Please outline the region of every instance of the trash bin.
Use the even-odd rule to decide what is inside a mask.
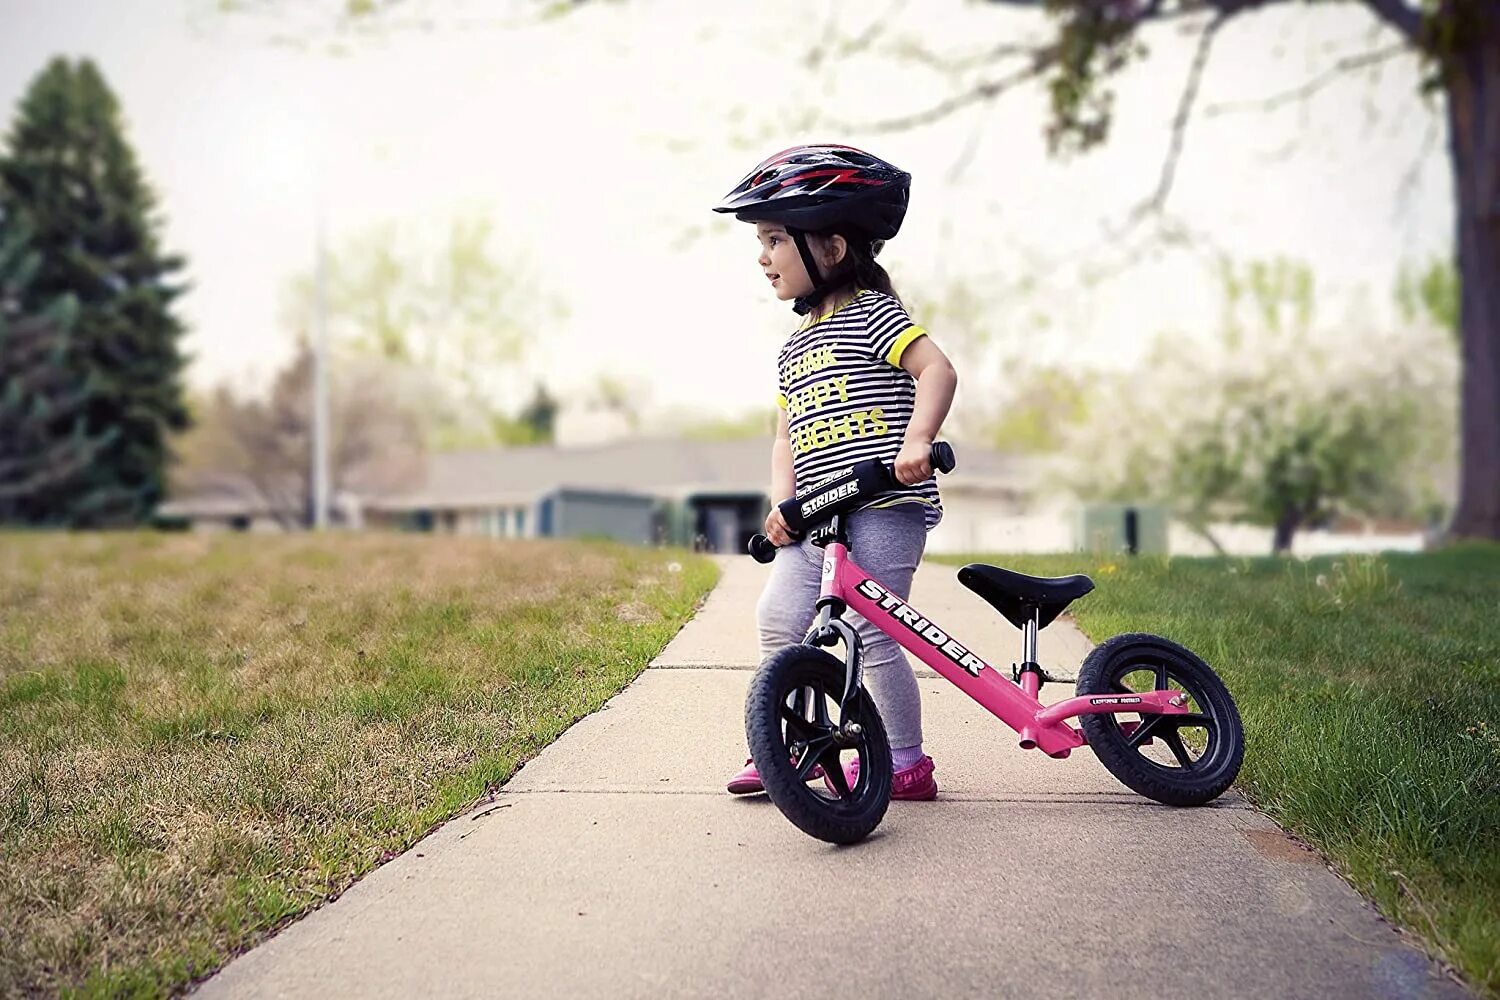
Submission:
[[[1167,511],[1159,505],[1120,503],[1093,503],[1081,506],[1075,522],[1074,546],[1076,550],[1103,554],[1167,554]]]

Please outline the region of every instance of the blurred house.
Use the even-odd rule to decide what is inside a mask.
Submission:
[[[726,441],[701,441],[666,438],[636,438],[583,447],[534,447],[430,455],[425,483],[404,495],[369,498],[362,507],[366,525],[505,537],[604,536],[632,542],[673,544],[720,552],[742,552],[751,535],[761,530],[769,505],[771,437]],[[1024,468],[1015,459],[984,449],[959,449],[964,476],[945,482],[946,524],[1018,514],[1031,499]],[[972,531],[950,531],[966,538]]]
[[[405,530],[492,537],[605,537],[638,544],[671,544],[724,553],[743,552],[750,535],[760,531],[769,506],[771,437],[724,441],[618,437],[608,432],[600,442],[563,447],[553,445],[430,454],[422,463],[419,480],[400,492],[358,495],[346,491],[336,495],[331,522],[345,529]],[[1062,553],[1082,550],[1209,555],[1213,546],[1158,506],[1087,502],[1048,494],[1044,461],[958,442],[956,472],[939,480],[945,511],[942,522],[928,535],[926,553]],[[246,482],[222,478],[161,506],[160,516],[189,522],[195,530],[280,531],[306,523],[306,512],[288,504],[272,505]],[[1416,525],[1362,521],[1297,532],[1293,554],[1422,549],[1426,540]],[[1272,529],[1245,524],[1213,524],[1214,535],[1229,555],[1267,555]]]
[[[771,437],[705,442],[670,438],[628,438],[575,447],[540,446],[429,454],[421,481],[399,493],[365,496],[340,495],[334,522],[349,528],[427,531],[497,537],[605,537],[642,544],[664,543],[720,552],[742,552],[750,536],[761,530],[769,505]],[[954,551],[1003,542],[1028,526],[1033,536],[1043,523],[1028,521],[1039,470],[1033,461],[958,443],[959,474],[941,480],[946,517],[929,537],[929,551]],[[276,530],[278,519],[250,490],[175,498],[161,509],[163,516],[184,518],[200,529]],[[1043,545],[1058,532],[1048,520]],[[1059,536],[1059,549],[1071,547]]]

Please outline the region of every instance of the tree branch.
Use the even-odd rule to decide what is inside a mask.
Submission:
[[[101,440],[90,442],[66,441],[61,448],[54,448],[54,454],[48,456],[51,464],[19,482],[0,481],[0,499],[8,500],[29,495],[40,489],[69,477],[89,464],[105,441]],[[26,463],[17,460],[0,463],[0,467],[5,473],[4,479],[9,479],[11,470],[21,468]]]
[[[974,103],[990,99],[1021,83],[1039,76],[1052,66],[1058,57],[1059,49],[1054,46],[1035,50],[1032,64],[1002,78],[981,83],[966,92],[942,102],[925,111],[914,113],[900,118],[890,119],[864,126],[866,130],[877,132],[899,131],[922,125],[930,124]]]
[[[910,59],[937,71],[952,74],[966,72],[988,64],[1010,58],[1031,56],[1037,51],[1035,46],[1007,42],[992,46],[982,53],[955,58],[928,49],[914,39],[903,40],[890,50],[898,57]]]
[[[1402,35],[1408,44],[1419,45],[1423,42],[1424,31],[1424,18],[1419,10],[1408,7],[1403,0],[1363,0],[1378,16]]]
[[[1417,152],[1409,166],[1404,172],[1398,186],[1396,201],[1399,210],[1405,210],[1415,192],[1424,164],[1436,146],[1440,131],[1439,126],[1442,119],[1440,115],[1430,115],[1425,133]]]
[[[810,69],[818,69],[831,54],[841,57],[846,57],[857,54],[869,48],[884,34],[898,13],[906,4],[908,0],[892,0],[883,13],[872,20],[858,36],[840,41],[833,38],[840,18],[837,4],[829,9],[829,21],[819,36],[821,40],[803,55],[803,63]]]
[[[1063,54],[1060,42],[1025,46],[1014,43],[1001,43],[982,56],[970,58],[959,64],[961,68],[1004,59],[1029,57],[1031,64],[1002,78],[981,83],[966,92],[942,102],[927,110],[866,126],[870,131],[887,132],[930,124],[974,103],[991,99],[1021,83],[1038,77],[1055,65]],[[1163,0],[1147,0],[1136,9],[1137,0],[1122,0],[1136,28],[1148,23],[1163,23],[1200,13],[1202,9],[1188,4],[1163,12]],[[1244,7],[1257,5],[1268,0],[1209,0],[1216,7],[1223,6],[1216,21],[1222,21]],[[928,64],[942,69],[940,57],[921,49],[905,52]],[[1042,0],[990,0],[988,2],[1039,8]]]
[[[1196,98],[1212,43],[1219,29],[1233,14],[1229,12],[1220,12],[1206,25],[1200,37],[1198,47],[1173,121],[1171,142],[1156,190],[1151,197],[1140,203],[1131,213],[1132,222],[1149,213],[1162,210],[1169,195],[1184,142],[1187,121]]]
[[[1379,63],[1410,50],[1408,43],[1397,43],[1385,48],[1342,58],[1320,75],[1293,89],[1259,100],[1220,103],[1204,108],[1204,117],[1247,111],[1266,111],[1273,110],[1293,100],[1305,99],[1323,88],[1345,73]]]
[[[956,183],[967,170],[973,159],[979,146],[979,140],[988,116],[984,112],[976,117],[964,147],[959,156],[950,167],[944,181],[949,184]]]

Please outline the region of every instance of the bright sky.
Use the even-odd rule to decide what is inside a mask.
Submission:
[[[320,191],[333,243],[385,220],[435,232],[457,213],[486,213],[496,221],[496,255],[524,260],[541,285],[568,303],[569,315],[535,330],[528,365],[566,397],[607,373],[637,386],[654,409],[680,405],[728,415],[766,404],[774,392],[772,359],[793,318],[760,276],[752,228],[710,215],[711,206],[762,156],[801,141],[840,141],[867,148],[915,174],[908,225],[881,257],[906,295],[930,297],[947,281],[968,276],[987,301],[995,339],[1040,359],[1128,360],[1160,329],[1201,329],[1217,323],[1220,295],[1196,256],[1181,251],[1143,257],[1090,286],[1060,261],[1082,250],[1111,261],[1105,229],[1154,188],[1194,44],[1169,26],[1148,33],[1152,56],[1121,81],[1112,143],[1069,165],[1046,158],[1039,90],[1030,87],[924,128],[878,134],[861,125],[929,107],[962,85],[934,70],[881,52],[899,37],[921,38],[933,50],[1041,36],[1043,18],[997,5],[940,0],[907,5],[874,52],[811,70],[800,59],[840,10],[842,37],[856,36],[884,5],[765,0],[752,5],[656,0],[594,5],[550,24],[502,30],[462,15],[438,30],[357,43],[342,57],[267,43],[264,23],[202,21],[203,0],[0,0],[0,107],[7,121],[28,82],[52,54],[91,55],[123,102],[132,141],[163,204],[166,247],[187,254],[193,291],[183,299],[193,384],[257,383],[289,354],[292,333],[281,324],[286,279],[311,268]],[[1384,63],[1377,81],[1352,76],[1284,109],[1218,115],[1191,123],[1169,211],[1241,258],[1293,254],[1314,266],[1325,314],[1340,315],[1363,294],[1365,322],[1391,322],[1390,289],[1398,263],[1448,252],[1453,218],[1444,133],[1416,95],[1416,61],[1407,55]],[[1238,19],[1220,34],[1197,107],[1268,97],[1313,79],[1337,58],[1395,42],[1360,5],[1285,5]],[[961,371],[960,398],[1004,386],[1004,370]],[[813,128],[803,123],[809,107],[827,116]],[[1037,310],[1055,317],[1044,331],[1031,321]],[[1028,297],[1015,288],[1027,276],[1037,283]],[[941,346],[942,323],[927,321]]]

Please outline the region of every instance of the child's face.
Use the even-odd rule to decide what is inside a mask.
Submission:
[[[813,285],[794,242],[783,226],[774,223],[762,222],[756,224],[757,235],[761,246],[761,251],[758,262],[769,280],[779,300],[786,301],[793,300],[812,292]]]

